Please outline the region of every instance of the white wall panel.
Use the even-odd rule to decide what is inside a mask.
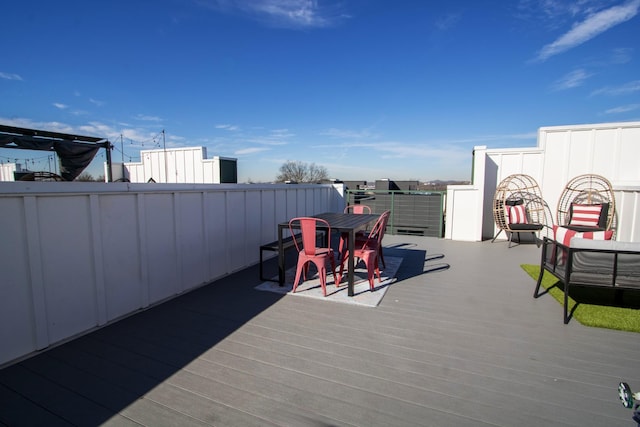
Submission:
[[[246,205],[245,192],[227,192],[227,199],[228,206],[227,217],[227,227],[234,232],[228,237],[227,246],[231,254],[230,265],[231,271],[236,271],[241,269],[245,265],[244,261],[247,231],[246,216]]]
[[[138,309],[143,306],[142,287],[147,285],[142,281],[141,266],[140,235],[141,231],[137,211],[137,197],[133,194],[116,194],[114,195],[104,195],[99,199],[100,222],[103,250],[103,268],[105,277],[104,281],[109,285],[105,288],[106,297],[107,319],[112,320],[125,315]]]
[[[146,259],[148,271],[148,283],[150,301],[158,301],[172,296],[179,292],[181,288],[178,281],[177,261],[176,230],[173,193],[152,193],[144,195],[145,213],[145,226],[142,230],[143,236],[147,243],[146,252],[142,254]]]
[[[277,240],[277,231],[275,227],[267,226],[270,224],[276,224],[279,222],[276,218],[276,197],[275,199],[276,192],[271,190],[260,190],[260,207],[261,219],[260,238],[261,244]]]
[[[96,309],[96,290],[94,280],[94,265],[90,225],[89,197],[85,196],[69,196],[62,202],[53,198],[38,198],[38,229],[40,237],[40,247],[43,269],[49,333],[50,339],[57,341],[81,332],[97,325],[98,321]]]
[[[0,244],[0,303],[3,307],[0,312],[0,361],[10,360],[32,351],[36,346],[34,331],[36,326],[33,309],[33,300],[31,284],[28,279],[30,275],[30,259],[28,255],[24,202],[23,197],[0,198],[0,210],[4,219],[0,222],[0,229],[1,241],[5,244]]]
[[[591,154],[591,167],[588,173],[595,173],[606,177],[610,180],[618,180],[618,175],[616,165],[614,159],[618,158],[620,154],[620,145],[617,143],[619,131],[616,129],[604,129],[600,130],[591,130],[592,143]],[[605,159],[611,159],[611,161],[602,161]]]
[[[569,138],[568,145],[569,154],[567,158],[565,158],[566,166],[566,174],[563,178],[564,183],[568,182],[571,178],[584,173],[584,171],[591,170],[593,167],[593,148],[591,142],[591,131],[571,131],[568,135]],[[570,162],[566,161],[571,158]]]
[[[182,282],[181,290],[185,291],[201,285],[207,282],[209,278],[208,265],[208,255],[206,251],[205,239],[202,238],[205,234],[205,227],[203,194],[199,192],[184,192],[176,194],[179,219],[177,234],[180,262],[180,269],[179,276]]]
[[[617,174],[616,181],[625,182],[636,182],[640,181],[640,167],[637,160],[640,159],[640,127],[636,128],[626,129],[620,130],[620,140],[618,144],[619,148],[619,156],[613,162]]]
[[[217,192],[208,192],[205,196],[206,210],[206,234],[208,243],[210,275],[212,279],[221,277],[230,272],[231,247],[228,243],[230,239],[233,239],[236,231],[230,228],[227,222],[227,192],[221,191]],[[234,211],[231,211],[233,216]]]
[[[449,239],[467,241],[477,241],[481,231],[481,217],[477,214],[480,203],[478,203],[481,193],[473,186],[448,186],[446,210],[454,215],[447,215],[447,220],[445,226],[445,237]]]
[[[259,258],[259,252],[257,249],[262,244],[266,242],[261,239],[261,230],[264,226],[261,220],[262,216],[261,211],[261,195],[260,191],[248,191],[244,193],[246,198],[246,231],[244,253],[244,265],[252,264],[257,262]],[[269,228],[275,228],[270,226],[269,226]]]
[[[640,216],[640,191],[636,188],[631,188],[627,189],[623,188],[615,191],[616,203],[616,208],[618,220],[618,228],[616,232],[616,239],[622,241],[627,241],[640,242],[640,224],[637,220]],[[634,221],[620,220],[625,218],[632,218],[637,219]]]

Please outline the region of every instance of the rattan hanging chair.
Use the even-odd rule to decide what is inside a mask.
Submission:
[[[516,234],[520,242],[520,233],[532,233],[534,237],[549,223],[547,214],[548,208],[542,197],[540,189],[535,179],[527,174],[513,174],[502,180],[498,185],[494,194],[493,207],[494,220],[498,230],[492,241],[496,239],[501,232],[505,231],[508,236],[510,248],[512,241],[512,236]],[[526,217],[519,221],[514,221],[509,214],[511,207],[523,206]],[[537,244],[539,239],[535,239]]]
[[[594,174],[583,174],[575,177],[568,182],[560,197],[558,202],[556,223],[561,226],[570,226],[572,205],[576,204],[587,205],[593,205],[602,204],[603,207],[599,224],[599,229],[609,230],[615,228],[615,198],[611,183],[605,177]]]

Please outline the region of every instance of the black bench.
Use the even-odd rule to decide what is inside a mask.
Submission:
[[[266,281],[279,282],[279,280],[264,277],[263,264],[263,255],[264,251],[279,252],[279,244],[278,239],[274,241],[260,246],[260,280]],[[282,240],[284,241],[282,242],[283,250],[285,250],[295,246],[294,240],[294,236],[290,236]],[[296,234],[295,237],[299,245],[302,239],[301,234]]]
[[[540,292],[540,287],[545,269],[563,283],[564,291],[564,324],[568,323],[570,319],[568,308],[569,291],[573,286],[607,288],[615,290],[615,296],[620,303],[622,290],[631,290],[640,291],[640,242],[625,242],[610,240],[595,240],[579,238],[572,238],[568,246],[547,237],[543,237],[540,271],[533,297],[537,298],[549,291]]]

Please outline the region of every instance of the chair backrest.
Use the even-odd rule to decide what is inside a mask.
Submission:
[[[362,247],[369,245],[371,241],[375,241],[380,245],[385,233],[388,221],[390,215],[390,211],[388,210],[383,212],[377,220],[370,232],[368,234],[368,238]]]
[[[569,224],[572,216],[574,205],[580,205],[584,206],[593,205],[603,205],[601,212],[602,218],[598,221],[601,227],[607,230],[611,229],[615,229],[615,198],[611,184],[605,177],[594,174],[583,174],[575,177],[567,183],[558,201],[557,216],[557,225],[565,225]]]
[[[524,212],[529,223],[544,224],[553,224],[552,214],[547,215],[547,206],[541,195],[541,191],[536,181],[532,176],[524,174],[514,174],[508,176],[499,183],[494,194],[493,207],[494,222],[499,229],[510,231],[511,218],[509,216],[512,207],[517,206],[523,206],[525,210]]]
[[[358,205],[349,205],[345,207],[344,212],[344,213],[363,214],[371,214],[372,211],[370,207],[366,205],[360,204],[356,204]]]
[[[289,223],[289,228],[292,235],[295,235],[295,231],[299,229],[302,236],[301,248],[296,238],[294,242],[297,251],[300,252],[302,249],[306,255],[311,256],[316,255],[317,241],[317,237],[318,225],[326,232],[326,238],[327,246],[321,246],[324,247],[331,247],[331,229],[329,223],[325,220],[319,218],[309,217],[298,217],[290,220]]]

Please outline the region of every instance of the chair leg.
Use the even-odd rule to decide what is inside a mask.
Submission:
[[[381,245],[379,246],[378,255],[383,267],[383,269],[387,267],[386,266],[383,255],[383,250]]]
[[[326,278],[327,274],[326,267],[326,262],[322,259],[321,263],[317,262],[314,261],[314,265],[315,264],[318,271],[318,274],[323,294],[326,298]]]
[[[303,260],[304,259],[299,259],[296,270],[296,275],[293,286],[292,291],[294,294],[299,283],[300,277],[303,271],[308,267],[307,265],[307,261]],[[306,279],[306,274],[305,277]]]
[[[365,264],[367,271],[367,275],[371,291],[374,291],[375,287],[374,282],[376,274],[377,275],[379,283],[381,283],[381,276],[378,265],[378,259],[376,250],[371,250],[373,251],[368,251],[363,254],[362,258]]]
[[[338,252],[340,257],[342,258],[343,251],[345,251],[348,246],[348,238],[349,234],[347,233],[341,233],[339,243],[339,247]]]
[[[333,278],[334,278],[334,282],[337,288],[339,285],[339,283],[337,279],[336,270],[336,265],[334,257],[332,253],[329,257],[329,260],[331,265]]]

